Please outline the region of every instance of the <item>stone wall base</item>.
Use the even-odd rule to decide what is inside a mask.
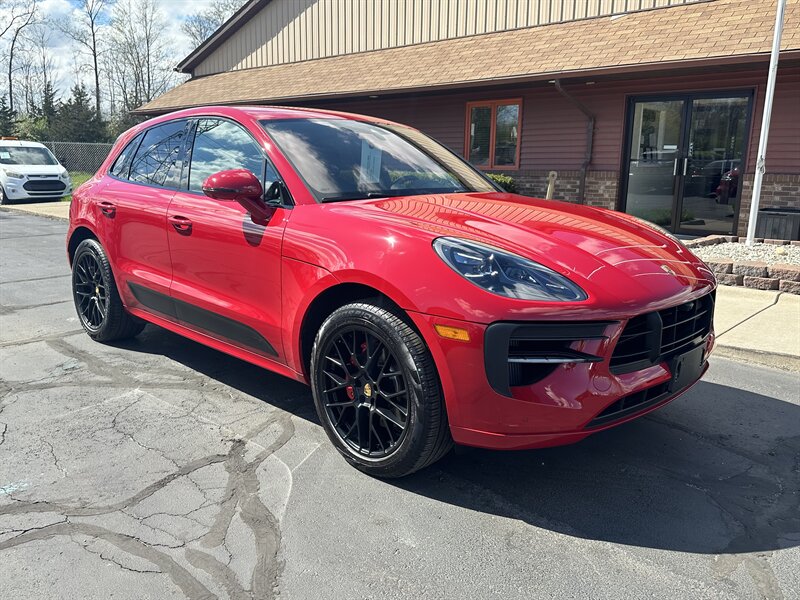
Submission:
[[[760,203],[760,208],[789,208],[800,209],[800,174],[776,174],[764,173]],[[741,202],[741,206],[737,232],[738,236],[746,236],[753,190],[754,173],[744,175]]]
[[[612,209],[616,208],[619,174],[615,171],[587,171],[585,197],[585,204]],[[544,198],[547,190],[549,170],[532,170],[507,173],[515,179],[519,194],[535,197]],[[557,178],[555,184],[554,199],[577,203],[580,184],[580,171],[574,170],[557,171]]]

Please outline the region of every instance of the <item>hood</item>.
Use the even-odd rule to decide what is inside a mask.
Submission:
[[[58,164],[54,165],[44,165],[0,164],[0,169],[23,174],[27,176],[45,175],[50,176],[59,176],[65,169],[62,165]]]
[[[621,213],[562,202],[542,200],[504,193],[436,195],[381,199],[339,204],[336,209],[359,212],[358,217],[393,222],[428,233],[429,241],[444,235],[480,241],[524,256],[567,276],[591,295],[594,291],[616,295],[623,306],[630,297],[651,298],[655,302],[712,287],[715,281],[710,270],[678,241]]]

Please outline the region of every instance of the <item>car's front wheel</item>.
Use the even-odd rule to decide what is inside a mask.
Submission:
[[[72,286],[74,302],[81,324],[89,336],[96,341],[105,342],[133,337],[142,331],[145,325],[143,321],[131,315],[126,311],[118,293],[109,261],[101,244],[92,238],[81,242],[75,252],[72,265]]]
[[[452,445],[439,379],[432,357],[423,340],[396,308],[383,308],[371,303],[354,303],[339,308],[326,319],[318,333],[312,350],[311,373],[312,390],[318,415],[331,441],[348,462],[361,470],[378,477],[402,477],[427,466],[445,455]]]
[[[9,198],[8,198],[2,185],[0,185],[0,205],[3,205],[11,203],[10,202]]]

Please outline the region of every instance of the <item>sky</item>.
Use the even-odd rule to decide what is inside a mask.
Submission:
[[[51,31],[50,52],[56,67],[56,86],[61,99],[69,97],[69,91],[78,78],[83,81],[89,90],[93,89],[93,79],[90,72],[76,74],[76,64],[85,62],[85,59],[76,59],[73,42],[54,27]],[[212,0],[160,0],[159,4],[167,23],[167,35],[173,44],[175,65],[193,49],[190,39],[181,31],[181,24],[187,16],[202,11],[210,4]],[[40,0],[39,9],[42,16],[58,20],[68,20],[78,4],[78,0]],[[7,87],[3,80],[0,84],[0,95]],[[0,21],[4,18],[0,13]]]

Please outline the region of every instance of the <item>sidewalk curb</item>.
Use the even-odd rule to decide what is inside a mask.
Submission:
[[[746,363],[769,367],[788,372],[800,373],[800,357],[792,355],[772,352],[768,352],[731,346],[723,346],[716,344],[710,354],[710,358],[718,357]]]
[[[43,213],[32,210],[27,210],[20,206],[4,205],[0,205],[0,211],[11,213],[20,213],[60,221],[68,221],[70,217]]]

